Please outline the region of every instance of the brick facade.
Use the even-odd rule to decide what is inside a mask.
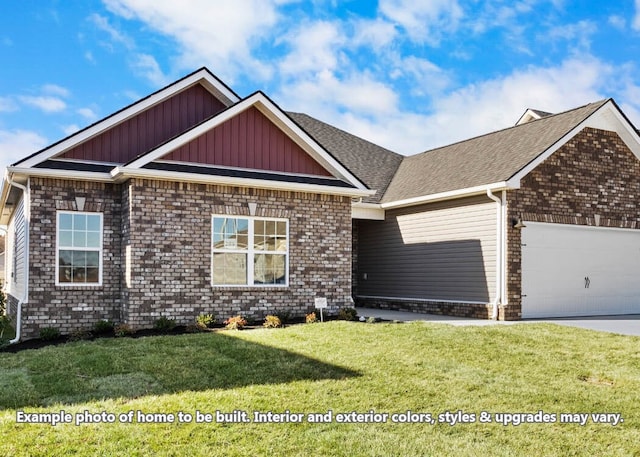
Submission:
[[[507,241],[507,285],[508,305],[500,310],[500,319],[515,320],[521,318],[521,230],[513,228],[513,222],[519,217],[526,221],[623,228],[640,229],[640,162],[616,133],[586,128],[578,134],[523,178],[520,189],[508,192]]]
[[[22,333],[25,338],[35,337],[42,327],[55,327],[63,333],[92,328],[93,324],[100,319],[119,320],[120,308],[121,257],[120,253],[121,209],[120,186],[106,183],[71,181],[40,178],[32,178],[30,183],[31,201],[29,276],[29,299],[22,311]],[[103,286],[55,286],[56,238],[56,214],[57,210],[76,211],[76,197],[85,197],[84,212],[103,212]]]
[[[489,304],[454,303],[450,302],[403,299],[386,299],[358,297],[356,301],[358,306],[399,311],[451,316],[470,318],[486,319],[490,319],[492,314],[493,305]]]
[[[100,318],[126,323],[135,328],[151,327],[161,315],[189,325],[200,313],[214,313],[220,320],[238,314],[256,320],[277,312],[287,312],[296,317],[312,311],[315,296],[326,297],[332,312],[351,303],[351,203],[348,197],[244,188],[144,180],[131,180],[119,185],[34,178],[30,181],[32,199],[30,237],[29,301],[23,308],[22,332],[25,338],[34,338],[42,327],[56,327],[63,333],[91,329]],[[249,215],[248,202],[257,202],[256,216],[289,219],[289,285],[285,287],[211,287],[211,215]],[[103,212],[104,225],[103,286],[55,286],[56,210],[75,211],[75,197],[86,197],[85,212]]]

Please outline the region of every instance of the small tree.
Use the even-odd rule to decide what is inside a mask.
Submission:
[[[3,347],[4,335],[5,331],[10,327],[11,322],[9,316],[6,315],[6,297],[2,288],[2,281],[0,281],[0,347]]]

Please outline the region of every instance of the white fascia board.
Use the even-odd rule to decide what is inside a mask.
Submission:
[[[85,171],[61,170],[38,168],[8,167],[8,173],[12,174],[15,178],[26,177],[46,177],[58,179],[79,180],[87,180],[99,182],[114,182],[113,178],[110,173],[91,172]]]
[[[640,158],[640,137],[633,127],[626,119],[613,102],[610,100],[602,106],[574,128],[554,144],[508,180],[509,183],[518,182],[523,178],[585,128],[591,128],[608,131],[616,132],[639,160]]]
[[[486,194],[487,190],[496,191],[507,190],[517,188],[510,186],[508,182],[498,182],[496,183],[468,188],[421,196],[408,199],[384,203],[379,206],[384,209],[389,209],[405,207],[447,200],[455,199],[472,196]]]
[[[117,113],[79,132],[44,150],[23,162],[19,162],[20,167],[25,168],[32,167],[43,161],[51,158],[77,145],[82,143],[122,122],[159,103],[177,93],[199,82],[210,90],[216,91],[228,98],[233,102],[238,102],[238,97],[218,81],[207,71],[203,69],[147,97]]]
[[[239,114],[252,106],[256,108],[309,154],[335,176],[348,182],[359,189],[366,190],[366,186],[347,170],[308,135],[294,123],[274,104],[262,92],[257,92],[207,121],[128,164],[126,168],[138,169],[149,163],[159,159]]]
[[[352,204],[352,219],[379,220],[385,220],[385,211],[380,204],[368,203],[357,202]]]
[[[148,169],[133,169],[126,167],[118,167],[111,171],[111,178],[116,182],[121,182],[130,178],[153,179],[167,181],[189,182],[203,184],[223,185],[250,188],[256,188],[318,194],[324,194],[355,197],[364,197],[373,195],[376,191],[350,188],[345,188],[312,184],[296,183],[258,179],[203,175],[201,174],[168,171]]]

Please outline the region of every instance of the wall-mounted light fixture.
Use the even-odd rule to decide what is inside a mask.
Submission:
[[[526,226],[522,220],[523,219],[519,216],[517,219],[513,220],[513,227],[516,229],[521,229],[526,228]]]

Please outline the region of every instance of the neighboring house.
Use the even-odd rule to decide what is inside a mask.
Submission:
[[[487,318],[516,319],[523,317],[640,312],[639,255],[640,137],[612,99],[555,115],[529,109],[515,127],[407,158],[302,114],[284,112],[260,91],[242,99],[205,68],[10,166],[0,194],[0,224],[8,224],[6,276],[9,313],[18,315],[23,338],[35,337],[41,328],[54,326],[65,332],[91,328],[100,318],[126,323],[135,328],[151,326],[161,315],[189,324],[200,313],[213,313],[222,319],[239,313],[255,319],[277,311],[300,315],[313,310],[315,297],[325,297],[333,310],[356,303]]]

